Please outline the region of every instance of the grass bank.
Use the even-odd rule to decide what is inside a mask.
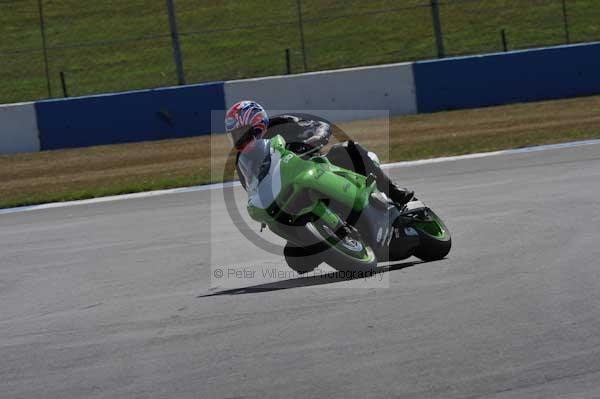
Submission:
[[[223,169],[229,147],[228,140],[222,135],[182,139],[0,156],[0,208],[60,201],[75,200],[110,195],[203,184],[220,181],[220,174],[215,172]],[[380,155],[383,162],[429,158],[594,138],[600,137],[600,96],[591,97],[420,115],[397,117],[387,120],[358,121],[339,125],[343,131]]]
[[[64,72],[70,96],[173,85],[177,83],[164,1],[131,0],[117,1],[42,0],[44,13],[50,83],[53,97],[62,97],[60,71]],[[296,0],[235,1],[231,0],[175,0],[184,68],[188,83],[282,74],[286,72],[285,49],[291,49],[292,73],[304,72]],[[437,57],[429,0],[346,0],[301,0],[307,64],[309,71],[432,58]],[[440,0],[440,15],[446,55],[454,55],[502,51],[500,31],[505,30],[510,50],[566,43],[562,4],[561,0]],[[37,0],[1,0],[0,8],[0,103],[46,98],[48,94],[41,41]],[[570,42],[600,40],[600,2],[596,0],[566,0]]]

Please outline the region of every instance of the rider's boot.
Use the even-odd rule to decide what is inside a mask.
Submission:
[[[401,206],[402,206],[409,202],[414,196],[414,191],[398,187],[395,183],[390,183],[389,188],[388,196],[395,202]]]
[[[406,188],[402,188],[393,183],[384,173],[381,177],[378,176],[377,182],[377,186],[379,190],[383,192],[393,201],[401,207],[410,201],[414,198],[414,191],[410,190]]]

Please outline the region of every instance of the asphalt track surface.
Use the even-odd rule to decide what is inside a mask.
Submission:
[[[370,279],[286,278],[274,281],[214,277],[214,272],[243,266],[286,270],[282,258],[260,250],[240,235],[222,203],[211,199],[212,191],[198,192],[28,212],[0,215],[0,398],[234,398],[257,397],[542,398],[600,398],[600,145],[456,161],[390,170],[443,217],[453,232],[454,248],[446,260],[421,264],[412,259],[389,266]],[[372,288],[364,288],[381,276],[386,276]]]

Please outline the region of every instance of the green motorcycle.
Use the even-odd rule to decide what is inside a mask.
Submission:
[[[251,217],[287,241],[284,251],[285,258],[289,266],[298,273],[312,272],[323,261],[339,271],[369,271],[374,269],[379,261],[393,261],[405,259],[413,255],[425,261],[441,260],[449,253],[451,246],[451,235],[444,223],[430,208],[416,199],[400,207],[376,188],[374,175],[365,176],[333,165],[326,157],[311,151],[300,155],[287,149],[285,140],[279,135],[267,140],[256,140],[249,149],[240,154],[238,161],[239,170],[246,182],[248,197],[247,211]]]

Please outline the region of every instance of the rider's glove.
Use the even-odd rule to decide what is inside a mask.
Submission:
[[[304,141],[304,145],[308,147],[313,148],[323,146],[325,145],[327,140],[320,136],[315,135],[315,136],[310,137]]]

